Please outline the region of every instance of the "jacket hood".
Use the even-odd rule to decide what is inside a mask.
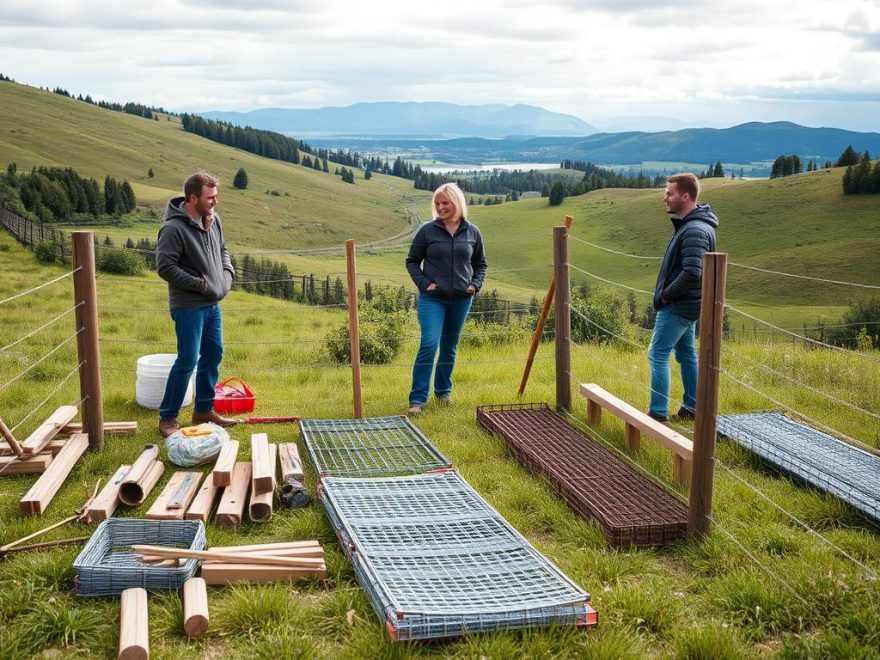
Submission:
[[[713,213],[709,204],[698,204],[696,208],[683,218],[671,218],[676,230],[688,222],[698,220],[706,223],[714,228],[718,228],[719,222],[717,216]]]
[[[170,199],[165,210],[164,221],[166,223],[176,219],[180,220],[185,223],[191,224],[196,227],[204,231],[204,226],[200,223],[195,221],[184,208],[185,197],[181,196]]]

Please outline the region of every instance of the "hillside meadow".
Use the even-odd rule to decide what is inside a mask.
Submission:
[[[488,435],[474,422],[476,405],[513,402],[528,346],[525,335],[510,343],[485,343],[492,333],[469,330],[461,346],[452,407],[429,406],[415,422],[487,501],[576,582],[591,593],[601,621],[597,630],[556,629],[479,635],[436,643],[389,642],[317,502],[301,510],[277,509],[270,523],[246,523],[232,531],[208,524],[207,537],[212,545],[318,538],[327,552],[328,579],[289,585],[209,588],[211,627],[205,636],[194,641],[183,634],[179,594],[150,595],[150,646],[155,658],[402,658],[445,657],[638,658],[877,657],[880,646],[880,538],[876,529],[835,498],[793,483],[728,441],[718,443],[713,530],[703,541],[682,541],[657,549],[610,549],[598,527],[575,516],[553,493],[546,482],[520,467],[497,438]],[[41,518],[21,519],[16,505],[35,477],[0,475],[0,544],[67,517],[120,464],[134,460],[145,443],[160,442],[155,411],[142,410],[135,401],[135,362],[141,354],[174,350],[165,284],[149,272],[141,277],[100,276],[98,286],[105,420],[140,422],[136,437],[107,437],[104,451],[86,453]],[[345,311],[313,308],[233,291],[224,305],[226,353],[221,375],[243,377],[257,394],[257,414],[346,419],[352,415],[350,369],[330,363],[324,344],[327,333],[347,321]],[[875,448],[880,447],[880,372],[877,353],[853,354],[780,343],[733,341],[724,343],[720,411],[728,414],[776,407],[755,389]],[[118,599],[80,599],[74,594],[72,563],[78,547],[18,554],[0,561],[0,657],[111,657],[118,643]],[[75,376],[65,383],[77,361],[71,338],[74,325],[71,314],[9,347],[72,306],[72,288],[69,278],[2,305],[0,340],[0,416],[22,436],[59,405],[79,401]],[[641,408],[647,404],[648,369],[644,351],[625,344],[573,346],[572,382],[596,382]],[[363,385],[367,416],[403,414],[419,328],[411,315],[403,348],[389,366],[364,366]],[[63,274],[63,267],[43,265],[5,233],[0,234],[0,301]],[[541,346],[524,400],[554,402],[553,345]],[[665,485],[672,479],[670,455],[646,440],[635,462]],[[303,457],[306,452],[294,425],[234,427],[246,458],[250,433],[265,432],[273,442],[298,440]],[[607,415],[591,436],[620,452],[623,426]],[[90,526],[72,523],[47,535],[46,539],[89,535]],[[583,427],[585,408],[575,393],[573,417]],[[315,496],[315,475],[307,460],[307,490]],[[148,505],[119,512],[119,516],[142,517]],[[837,403],[827,395],[850,402],[866,413]],[[153,493],[158,493],[172,472],[171,465]],[[798,518],[796,523],[767,499]],[[681,396],[676,376],[672,397]]]

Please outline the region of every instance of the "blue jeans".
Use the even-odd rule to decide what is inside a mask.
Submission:
[[[695,331],[696,321],[686,319],[661,308],[657,314],[653,334],[648,352],[648,359],[651,366],[651,390],[649,412],[655,415],[666,417],[668,413],[670,381],[670,367],[669,362],[670,354],[674,348],[676,360],[680,363],[684,391],[683,406],[691,411],[695,411],[698,364],[698,360],[695,348]]]
[[[427,402],[431,381],[431,374],[439,345],[439,354],[434,375],[434,388],[435,396],[450,395],[452,388],[451,376],[454,368],[457,346],[465,321],[473,300],[472,297],[450,300],[423,294],[418,297],[417,314],[421,329],[421,343],[413,366],[412,389],[409,395],[409,403],[423,405]]]
[[[219,376],[219,368],[223,355],[222,316],[220,305],[215,304],[204,307],[196,308],[171,308],[171,316],[174,322],[177,339],[177,358],[170,371],[163,399],[160,408],[160,418],[165,419],[178,417],[193,370],[196,369],[196,387],[194,412],[209,412],[213,409],[216,384]]]

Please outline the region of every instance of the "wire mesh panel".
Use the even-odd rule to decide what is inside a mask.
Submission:
[[[421,639],[457,635],[478,631],[516,628],[563,623],[581,625],[595,624],[595,612],[589,605],[590,596],[544,557],[454,471],[406,477],[372,479],[324,478],[321,500],[354,565],[356,573],[392,637],[399,639]]]
[[[875,521],[880,521],[880,457],[795,421],[778,412],[719,416],[717,426],[718,432],[757,454],[778,468],[838,497]]]
[[[546,476],[555,492],[580,516],[598,521],[611,546],[640,545],[658,545],[686,536],[688,511],[685,504],[661,488],[616,455],[592,441],[588,436],[558,416],[545,404],[514,404],[479,407],[477,413],[478,422],[489,431],[502,437],[512,452],[523,465]]]
[[[300,425],[307,449],[320,477],[327,476],[377,476],[414,474],[450,468],[451,464],[433,445],[406,417],[395,416],[364,419],[344,420],[303,420]]]

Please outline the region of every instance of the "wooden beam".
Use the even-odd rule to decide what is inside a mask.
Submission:
[[[266,522],[271,519],[273,511],[273,502],[275,493],[277,444],[269,444],[270,463],[272,470],[272,489],[265,493],[259,493],[252,487],[251,491],[249,509],[249,517],[254,522]]]
[[[78,413],[76,406],[61,406],[39,427],[21,443],[21,448],[24,454],[32,455],[41,452],[46,445],[60,432],[61,428],[72,420]]]
[[[360,345],[359,318],[357,291],[357,270],[356,265],[355,242],[352,238],[346,241],[347,280],[349,317],[350,353],[352,372],[353,396],[354,418],[359,419],[363,418]]]
[[[256,494],[263,494],[272,492],[274,488],[274,464],[270,453],[267,433],[256,433],[251,436],[252,481],[251,486],[252,492]]]
[[[92,502],[87,511],[85,519],[88,523],[94,523],[102,521],[111,517],[115,512],[120,502],[119,497],[119,491],[121,483],[132,467],[129,465],[121,465],[113,475],[102,490]]]
[[[3,475],[30,474],[40,474],[44,472],[52,462],[53,458],[51,453],[43,453],[35,455],[21,458],[14,455],[0,457],[0,469]]]
[[[217,494],[220,489],[215,483],[215,474],[212,472],[207,475],[202,485],[184,516],[188,520],[200,520],[207,523],[209,517]]]
[[[571,411],[571,337],[570,284],[568,228],[564,226],[558,226],[553,228],[554,277],[556,285],[555,322],[556,403],[557,409]]]
[[[187,635],[191,637],[198,636],[206,632],[209,626],[209,617],[206,584],[204,578],[194,577],[185,581],[183,587],[184,621],[184,629]]]
[[[281,475],[282,487],[290,479],[294,479],[300,482],[304,482],[304,473],[303,466],[296,443],[278,443],[278,448],[281,471]]]
[[[55,456],[63,447],[66,442],[66,438],[56,438],[49,442],[38,455],[48,454]],[[0,440],[0,457],[10,456],[15,454],[14,449],[10,447],[8,443]],[[5,470],[3,474],[9,474]],[[22,458],[27,458],[27,456],[22,456]]]
[[[88,436],[84,434],[74,434],[68,441],[42,475],[20,501],[19,506],[20,514],[24,516],[41,515],[62,485],[77,461],[88,447]]]
[[[123,590],[121,596],[120,637],[118,660],[147,660],[149,657],[147,592],[142,588],[137,587]]]
[[[200,550],[192,550],[181,548],[135,544],[130,547],[134,553],[152,558],[181,559],[196,559],[204,561],[232,563],[244,563],[274,566],[299,567],[315,567],[323,565],[323,559],[314,557],[265,555],[254,553],[211,552]]]
[[[187,508],[197,493],[202,475],[198,472],[177,471],[173,474],[160,494],[146,513],[145,518],[156,520],[183,520]]]
[[[232,483],[224,489],[215,517],[216,525],[235,526],[241,524],[251,480],[251,462],[237,462],[233,468]]]
[[[138,429],[138,425],[137,421],[126,421],[124,422],[104,422],[103,429],[105,434],[125,436],[135,435]],[[72,422],[65,425],[61,428],[59,433],[63,435],[82,432],[82,423],[76,422]]]
[[[239,442],[231,439],[222,445],[213,472],[214,477],[213,482],[216,486],[230,486],[232,477],[232,470],[235,464],[237,455],[239,448]]]
[[[158,446],[154,444],[150,444],[145,446],[143,451],[136,461],[132,465],[131,469],[123,481],[120,488],[120,498],[122,502],[130,506],[135,506],[141,503],[145,496],[144,490],[140,482],[142,481],[158,458],[159,452]]]
[[[0,419],[0,434],[4,439],[8,449],[17,456],[23,456],[23,451],[22,447],[3,421],[4,420]]]
[[[208,552],[224,552],[247,553],[254,552],[268,554],[273,554],[277,552],[293,549],[298,549],[320,547],[320,543],[316,540],[304,540],[298,541],[236,546],[215,546],[208,549]]]
[[[326,566],[307,568],[295,568],[275,566],[262,566],[245,563],[243,564],[203,564],[201,568],[201,576],[208,585],[224,585],[239,582],[245,582],[257,584],[284,582],[306,578],[319,579],[326,577]]]

